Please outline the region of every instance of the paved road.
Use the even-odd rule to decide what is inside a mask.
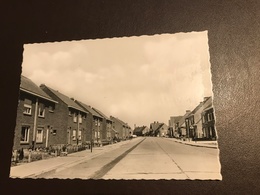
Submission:
[[[147,137],[145,138],[137,138],[127,144],[123,145],[119,148],[106,152],[99,156],[66,169],[62,168],[54,173],[49,173],[46,175],[42,175],[39,177],[50,178],[78,178],[87,179],[91,178],[96,179],[221,179],[220,170],[220,166],[218,156],[218,150],[216,149],[190,146],[174,142],[173,140],[164,138]]]

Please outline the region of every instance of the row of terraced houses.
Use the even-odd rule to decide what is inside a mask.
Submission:
[[[21,76],[20,92],[18,106],[13,149],[15,150],[23,148],[32,148],[47,147],[57,145],[63,145],[67,144],[78,145],[87,143],[93,140],[94,142],[99,144],[111,142],[115,138],[121,140],[128,139],[131,134],[131,127],[126,123],[114,116],[107,117],[103,112],[82,102],[69,97],[43,84],[38,86],[31,80],[25,76]]]
[[[186,110],[186,113],[182,116],[174,116],[170,117],[169,123],[168,127],[165,123],[163,123],[156,121],[150,124],[150,129],[146,126],[136,127],[134,129],[133,134],[139,136],[147,136],[166,137],[179,138],[193,140],[216,140],[217,137],[215,127],[215,120],[214,111],[212,103],[212,97],[205,97],[203,101],[198,104],[193,110]]]
[[[170,117],[169,124],[169,136],[172,137],[188,139],[197,140],[216,140],[217,137],[215,127],[215,122],[214,109],[212,103],[212,97],[204,97],[204,100],[197,105],[192,111],[190,110],[186,110],[186,113],[182,116],[174,116]]]

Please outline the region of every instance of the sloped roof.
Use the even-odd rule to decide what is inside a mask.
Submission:
[[[71,99],[67,96],[61,93],[60,92],[53,89],[45,85],[41,85],[42,87],[46,87],[48,89],[57,97],[63,102],[66,104],[67,104],[68,107],[73,108],[75,109],[86,113],[87,112],[83,109]]]
[[[144,126],[140,127],[136,127],[133,131],[135,133],[139,132],[137,133],[139,133],[143,131],[146,127]]]
[[[48,95],[39,87],[31,80],[28,78],[22,75],[21,76],[20,90],[31,94],[42,98],[53,102],[57,103],[59,103],[55,101]]]
[[[165,123],[154,122],[156,123],[151,123],[150,125],[152,130],[154,130],[154,131],[158,129],[158,128],[164,124]]]
[[[91,108],[100,115],[107,120],[111,121],[112,123],[112,120],[99,110],[93,107]]]
[[[120,124],[121,122],[121,125],[125,126],[130,128],[126,123],[119,119],[115,117],[111,116],[110,115],[111,120],[117,120]]]
[[[185,113],[185,114],[179,121],[179,126],[183,126],[181,125],[184,124],[185,120],[186,117],[192,113]]]
[[[92,108],[90,108],[92,107],[84,103],[77,100],[76,99],[76,103],[80,105],[82,108],[83,106],[83,110],[84,109],[88,112],[92,114],[92,115],[100,118],[104,118]]]

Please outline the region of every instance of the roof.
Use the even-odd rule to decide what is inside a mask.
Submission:
[[[141,132],[146,128],[148,127],[145,126],[141,126],[143,127],[136,127],[133,131],[134,133]]]
[[[67,96],[63,94],[58,91],[51,88],[47,86],[42,84],[41,87],[46,87],[48,89],[57,97],[69,107],[86,113],[86,111],[81,108],[78,104],[76,104],[74,100],[73,100]]]
[[[186,112],[184,116],[179,120],[179,127],[183,125],[182,124],[185,122],[185,118],[189,115],[191,114],[188,112]]]
[[[117,118],[112,116],[109,117],[113,119],[110,120],[114,120],[114,119],[118,121],[120,124],[121,122],[121,125],[131,128],[128,126],[128,124]]]
[[[36,96],[53,102],[58,103],[58,102],[54,100],[48,95],[39,87],[31,80],[28,78],[22,75],[21,76],[20,90]]]
[[[164,123],[155,122],[150,124],[151,129],[155,131],[156,130],[161,127]]]
[[[100,115],[107,120],[112,122],[112,120],[99,110],[95,108],[92,107],[92,109]]]
[[[77,100],[75,102],[84,109],[88,112],[92,114],[92,115],[100,118],[104,118],[92,108],[90,108],[92,107],[84,103]]]

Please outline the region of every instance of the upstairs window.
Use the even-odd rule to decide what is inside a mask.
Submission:
[[[50,105],[49,108],[49,112],[54,112],[54,106]]]
[[[29,138],[30,126],[22,126],[21,132],[21,136],[20,141],[22,143],[29,143]]]
[[[32,101],[28,99],[25,99],[24,102],[24,112],[22,113],[29,115],[33,114],[31,113],[32,111]]]
[[[40,117],[44,117],[45,115],[45,106],[42,104],[39,105],[39,109],[38,116]]]
[[[79,116],[79,122],[81,125],[82,121],[82,117],[81,114],[77,115]]]
[[[75,122],[77,122],[77,117],[76,113],[74,113],[73,118],[73,122],[77,123]]]

